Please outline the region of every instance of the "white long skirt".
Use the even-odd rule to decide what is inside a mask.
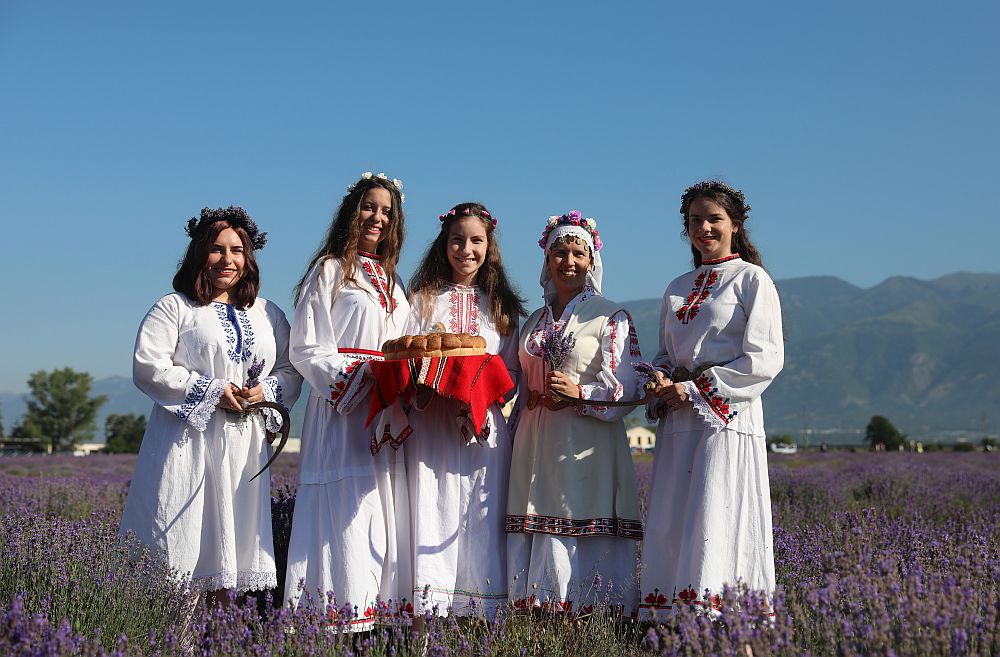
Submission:
[[[137,460],[121,522],[121,534],[132,533],[143,543],[162,551],[170,565],[183,576],[190,577],[193,587],[202,590],[234,589],[243,592],[276,587],[276,574],[271,522],[269,472],[250,482],[266,461],[271,451],[264,440],[265,431],[260,416],[255,414],[245,419],[219,410],[214,413],[205,432],[198,432],[160,406],[154,406]]]
[[[742,581],[752,588],[773,594],[775,584],[771,508],[765,438],[731,431],[691,431],[671,434],[661,430],[657,434],[652,487],[641,564],[641,607],[645,617],[686,602],[700,604],[706,591],[713,596],[721,592],[723,585]]]
[[[330,619],[345,623],[350,632],[370,629],[380,615],[401,613],[400,604],[412,588],[411,567],[407,557],[409,545],[408,504],[404,459],[402,454],[387,446],[371,459],[371,469],[352,469],[346,477],[323,483],[300,483],[298,487],[287,561],[285,599],[293,606],[299,604],[306,593],[314,604],[326,605],[331,598],[337,609],[353,608],[353,618]],[[308,408],[303,433],[323,427],[322,420],[327,409],[317,403]]]
[[[404,446],[411,508],[411,528],[413,539],[413,601],[417,614],[429,609],[443,616],[450,610],[455,616],[495,615],[497,607],[506,603],[506,537],[504,529],[511,454],[511,443],[504,419],[496,404],[489,408],[491,428],[485,444],[474,441],[467,444],[456,419],[461,408],[459,402],[434,396],[424,411],[411,410],[409,419],[413,432]]]
[[[636,540],[614,536],[569,537],[538,533],[511,533],[507,535],[508,573],[511,603],[516,607],[544,606],[563,611],[586,611],[595,604],[612,605],[619,608],[626,616],[634,614],[637,607],[636,556]]]

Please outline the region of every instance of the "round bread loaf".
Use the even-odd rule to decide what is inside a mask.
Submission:
[[[484,337],[463,333],[459,334],[449,333],[432,333],[427,335],[405,336],[387,341],[381,346],[385,360],[402,360],[414,358],[444,356],[485,355],[486,343]]]

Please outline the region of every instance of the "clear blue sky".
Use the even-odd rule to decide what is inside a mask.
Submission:
[[[605,242],[605,293],[620,300],[659,297],[667,281],[689,268],[689,253],[679,237],[678,198],[685,185],[716,175],[745,190],[754,208],[751,230],[775,279],[831,274],[867,288],[894,274],[930,278],[955,271],[996,271],[1000,229],[995,200],[999,177],[1000,7],[996,2],[676,3],[545,2],[451,3],[54,2],[8,0],[0,3],[0,218],[3,233],[0,391],[21,392],[31,371],[69,366],[103,376],[129,373],[135,331],[146,309],[165,292],[187,241],[182,226],[204,206],[243,205],[270,234],[270,244],[260,255],[265,294],[291,314],[290,294],[346,186],[367,169],[404,179],[408,233],[401,270],[407,278],[437,229],[437,215],[460,200],[480,199],[499,217],[504,257],[532,308],[540,302],[538,237],[546,216],[576,208],[597,219]]]

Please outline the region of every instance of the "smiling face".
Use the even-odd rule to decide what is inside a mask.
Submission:
[[[219,233],[210,247],[205,267],[206,272],[213,287],[213,301],[229,302],[229,292],[242,276],[244,271],[245,259],[244,245],[238,233],[233,228],[225,228]]]
[[[384,238],[388,229],[392,207],[392,195],[387,189],[376,186],[366,191],[361,201],[359,213],[360,232],[358,240],[358,249],[370,253],[376,253],[378,245]]]
[[[558,240],[549,250],[546,257],[546,262],[548,270],[558,293],[573,296],[583,290],[587,280],[587,274],[593,263],[588,245],[583,241],[572,237],[567,240],[563,239]]]
[[[484,221],[478,217],[466,215],[456,220],[451,225],[446,246],[448,260],[452,270],[451,282],[462,285],[475,285],[477,273],[485,261],[489,239]]]
[[[688,211],[687,226],[687,234],[692,244],[701,255],[703,260],[714,260],[728,256],[732,254],[732,237],[739,231],[739,227],[734,223],[723,206],[708,198],[700,197],[691,201]]]

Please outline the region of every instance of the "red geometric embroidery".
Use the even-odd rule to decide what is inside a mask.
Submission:
[[[380,305],[388,312],[394,311],[397,306],[397,301],[390,296],[387,277],[381,265],[368,260],[362,260],[362,264],[366,274],[379,296]],[[391,301],[391,311],[389,307]]]
[[[454,333],[466,333],[478,336],[478,313],[479,297],[478,288],[464,288],[452,287],[449,297],[450,307],[450,330]]]
[[[698,314],[700,306],[709,296],[711,287],[717,282],[719,275],[716,270],[708,270],[700,273],[696,279],[692,291],[685,300],[685,305],[675,313],[677,319],[686,324]]]

